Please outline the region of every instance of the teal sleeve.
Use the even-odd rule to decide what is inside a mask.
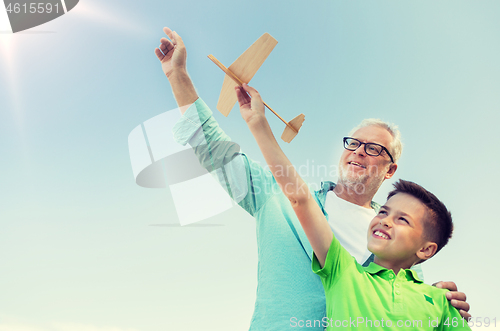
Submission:
[[[174,127],[173,131],[175,140],[184,146],[188,142],[192,147],[201,165],[216,178],[230,196],[236,202],[253,216],[274,194],[281,192],[270,171],[266,170],[258,163],[252,160],[240,150],[239,145],[232,141],[219,126],[208,106],[199,98],[186,111]]]

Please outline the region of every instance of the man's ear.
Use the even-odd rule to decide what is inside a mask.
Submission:
[[[398,165],[394,163],[392,163],[389,168],[386,174],[385,175],[385,179],[389,179],[393,176],[397,169]]]
[[[426,260],[430,258],[436,253],[438,246],[436,243],[428,241],[428,242],[425,243],[420,250],[416,253],[418,257],[422,260]]]

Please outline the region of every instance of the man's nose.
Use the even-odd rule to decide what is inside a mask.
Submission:
[[[352,152],[361,156],[366,156],[365,148],[365,144],[363,143],[361,143],[356,150],[355,150]]]

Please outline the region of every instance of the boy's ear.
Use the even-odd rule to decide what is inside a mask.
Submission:
[[[432,257],[436,252],[438,247],[436,243],[428,241],[428,242],[425,243],[420,250],[416,253],[418,257],[422,260],[426,260]]]

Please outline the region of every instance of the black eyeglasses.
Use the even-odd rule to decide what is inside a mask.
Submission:
[[[384,151],[387,153],[390,158],[392,163],[394,163],[393,157],[392,156],[389,152],[387,148],[381,145],[374,143],[364,143],[354,138],[349,137],[345,137],[343,138],[344,144],[344,148],[348,150],[353,151],[357,150],[360,146],[364,144],[364,149],[366,154],[372,156],[378,156]]]

